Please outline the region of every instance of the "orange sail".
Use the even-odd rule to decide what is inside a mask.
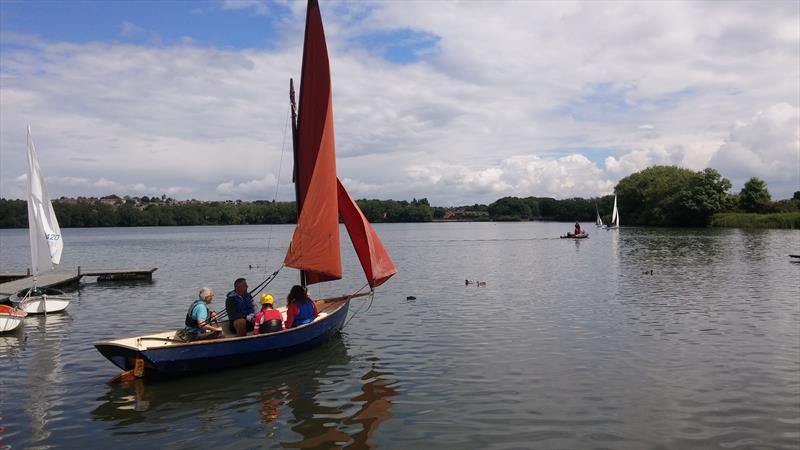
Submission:
[[[370,286],[374,288],[382,284],[398,271],[388,253],[372,227],[358,206],[337,178],[339,212],[342,217]]]
[[[304,270],[307,284],[338,279],[342,276],[338,219],[334,132],[333,127],[332,92],[328,54],[318,1],[310,0],[308,4],[301,81],[300,101],[295,154],[295,180],[297,187],[298,223],[284,262],[286,266]]]

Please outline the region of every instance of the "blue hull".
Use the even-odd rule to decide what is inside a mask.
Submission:
[[[254,364],[295,354],[318,345],[328,340],[341,330],[346,319],[350,300],[345,300],[342,305],[328,316],[305,326],[270,334],[175,344],[142,350],[112,342],[101,342],[94,344],[98,351],[123,370],[133,370],[136,358],[145,360],[145,377],[172,377]]]

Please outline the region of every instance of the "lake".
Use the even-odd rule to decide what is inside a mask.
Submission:
[[[800,267],[786,255],[800,252],[800,232],[788,230],[684,229],[623,228],[612,232],[588,227],[589,240],[557,239],[573,226],[567,223],[496,223],[379,224],[375,226],[400,272],[377,290],[374,301],[353,300],[350,319],[340,336],[316,349],[275,362],[173,380],[110,385],[105,382],[121,372],[93,348],[94,341],[182,327],[186,310],[204,284],[217,291],[213,306],[220,310],[235,278],[244,275],[252,288],[281,265],[293,226],[65,229],[62,268],[157,268],[152,282],[102,283],[86,278],[66,313],[27,317],[21,330],[0,336],[0,447],[11,448],[364,448],[511,449],[800,449]],[[347,237],[343,231],[344,280],[310,287],[313,299],[357,291],[365,282]],[[0,230],[0,271],[24,271],[29,265],[27,230]],[[286,267],[269,288],[280,306],[298,275]],[[486,286],[465,285],[465,279],[485,281]]]

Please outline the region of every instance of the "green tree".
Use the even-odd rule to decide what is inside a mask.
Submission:
[[[627,224],[666,226],[704,226],[709,224],[712,215],[726,208],[729,203],[727,191],[730,187],[730,181],[724,178],[715,170],[710,168],[699,172],[673,166],[653,166],[621,179],[615,188],[615,192],[618,196],[618,207]]]
[[[726,209],[729,202],[727,192],[731,187],[730,181],[722,177],[715,169],[708,168],[696,173],[694,177],[690,178],[689,183],[681,193],[678,206],[670,217],[672,223],[682,224],[686,226],[708,226],[713,215]]]
[[[739,204],[740,208],[747,212],[760,213],[769,211],[771,204],[771,197],[764,181],[752,176],[745,184],[739,194]]]
[[[531,208],[525,200],[515,197],[504,197],[489,205],[488,210],[492,220],[529,220],[531,217]]]

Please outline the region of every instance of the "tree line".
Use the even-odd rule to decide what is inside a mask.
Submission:
[[[614,190],[623,224],[634,225],[684,227],[701,227],[713,224],[721,226],[736,223],[753,223],[780,224],[780,228],[800,228],[800,191],[795,192],[792,199],[773,201],[765,183],[756,177],[751,178],[738,193],[730,193],[731,182],[714,169],[708,168],[699,172],[673,166],[653,166],[620,179]],[[598,213],[606,224],[610,221],[614,194],[595,198],[576,198],[561,200],[531,197],[524,198],[508,197],[500,199],[488,206],[489,216],[494,220],[527,220],[594,221]],[[780,219],[775,218],[755,220],[741,217],[750,214],[780,214]],[[714,221],[714,217],[726,212],[725,220]]]
[[[164,201],[145,201],[141,198],[119,198],[114,195],[100,199],[58,199],[53,201],[53,207],[61,227],[111,227],[156,226],[221,225],[257,224],[290,224],[296,222],[297,211],[295,202],[256,201],[252,202],[220,202],[186,201],[178,202],[171,199]],[[388,200],[361,200],[357,201],[363,212],[371,222],[425,222],[433,220],[433,210],[426,199],[416,200],[412,202]],[[26,200],[0,199],[0,228],[24,228],[28,226]]]
[[[725,226],[750,223],[777,224],[783,228],[800,228],[800,192],[795,192],[792,199],[773,201],[765,183],[757,178],[751,178],[738,193],[730,193],[731,183],[713,168],[697,171],[671,166],[653,166],[621,179],[614,189],[623,225],[676,226],[696,227],[712,225]],[[254,201],[177,201],[167,198],[129,197],[121,198],[113,195],[101,198],[58,199],[52,202],[61,227],[166,226],[190,225],[283,224],[296,223],[296,202]],[[478,220],[511,221],[541,220],[593,222],[599,212],[605,223],[609,222],[614,199],[614,194],[599,197],[558,199],[546,197],[504,197],[488,205],[479,204],[449,208],[431,206],[426,198],[405,201],[364,199],[356,201],[370,222],[429,222],[435,220]],[[0,228],[27,228],[27,207],[25,201],[0,199]],[[748,213],[780,215],[769,218],[751,219]]]

